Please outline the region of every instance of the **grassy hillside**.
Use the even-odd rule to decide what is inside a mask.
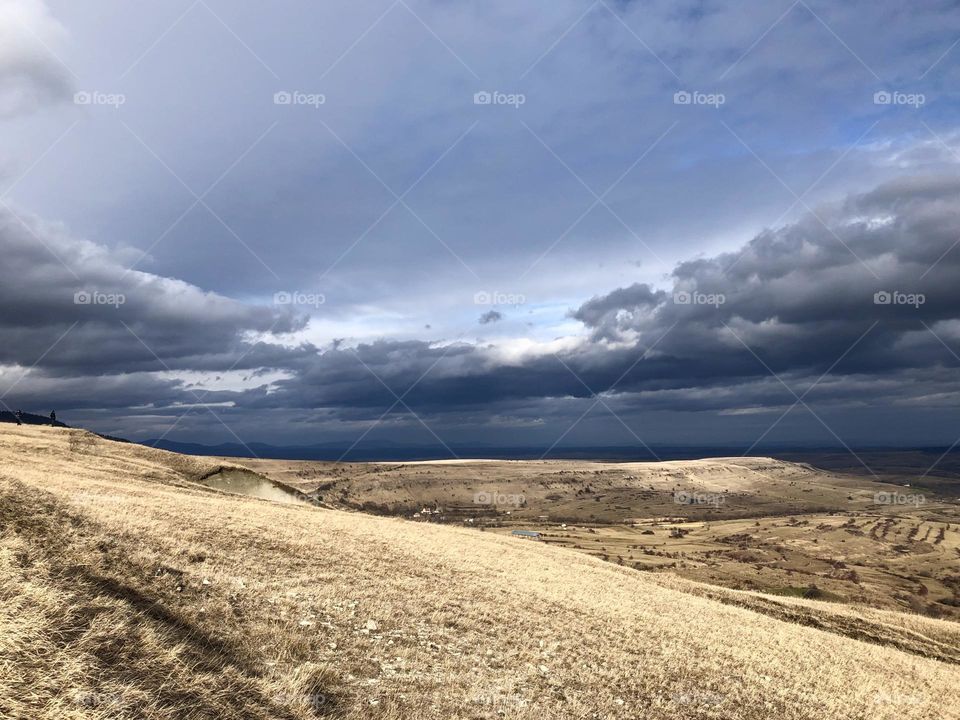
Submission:
[[[960,718],[957,624],[885,611],[854,612],[831,604],[737,593],[615,566],[581,553],[489,533],[236,496],[204,488],[192,481],[216,471],[219,462],[110,442],[73,429],[3,426],[0,440],[0,717],[23,718],[770,718]]]
[[[329,506],[420,521],[478,527],[507,534],[517,529],[539,532],[542,541],[643,571],[664,572],[734,589],[814,597],[960,620],[960,509],[955,480],[922,478],[922,468],[911,477],[842,473],[777,459],[732,457],[682,461],[613,463],[576,460],[518,461],[478,460],[389,463],[344,463],[240,459],[233,461],[310,495]],[[878,502],[877,497],[919,501],[906,503]]]
[[[871,502],[869,493],[860,492],[863,481],[813,469],[809,466],[766,458],[716,458],[705,460],[612,463],[568,460],[512,461],[435,461],[396,463],[349,463],[238,459],[230,460],[294,486],[329,503],[394,515],[409,514],[425,506],[466,507],[476,511],[475,495],[494,493],[523,497],[524,504],[508,508],[514,518],[535,519],[547,513],[553,521],[610,523],[632,518],[682,514],[697,518],[735,517],[815,511],[847,503],[852,491],[861,507]],[[675,493],[716,493],[723,501],[677,507]]]

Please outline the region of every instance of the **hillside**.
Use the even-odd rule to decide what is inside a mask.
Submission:
[[[902,465],[894,465],[892,473],[878,465],[878,476],[817,468],[809,464],[762,457],[720,457],[707,459],[651,462],[458,460],[391,463],[340,463],[261,459],[231,460],[286,485],[292,486],[325,505],[426,522],[467,526],[508,534],[515,530],[537,532],[541,541],[645,571],[664,572],[735,589],[836,600],[886,609],[901,609],[960,621],[960,505],[956,480],[922,476],[922,468],[904,476]]]
[[[392,514],[410,513],[424,506],[470,506],[478,493],[523,497],[524,502],[508,509],[515,518],[535,519],[547,513],[552,520],[612,522],[640,516],[669,515],[716,516],[721,508],[724,516],[768,514],[824,509],[845,502],[855,481],[803,465],[769,458],[740,457],[656,462],[595,462],[571,460],[508,461],[504,460],[429,461],[396,463],[345,463],[244,459],[230,459],[328,502]],[[675,493],[716,495],[720,502],[693,503],[680,510],[675,501]]]
[[[959,718],[958,624],[911,615],[730,591],[606,563],[582,553],[485,532],[243,497],[213,490],[195,482],[220,470],[223,462],[108,441],[76,429],[2,426],[0,435],[0,717],[21,718],[739,718]]]

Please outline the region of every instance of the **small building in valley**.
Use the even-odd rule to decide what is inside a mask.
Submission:
[[[531,539],[540,539],[540,533],[535,531],[525,530],[514,530],[510,533],[514,536]]]

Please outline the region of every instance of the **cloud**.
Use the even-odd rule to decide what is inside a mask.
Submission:
[[[809,400],[849,408],[896,405],[917,413],[954,392],[950,351],[960,336],[956,290],[956,143],[949,57],[933,67],[957,37],[959,16],[933,4],[904,14],[901,4],[857,2],[816,9],[822,23],[804,7],[751,9],[734,2],[611,3],[587,10],[579,0],[560,0],[536,11],[498,0],[478,6],[420,1],[409,9],[299,2],[222,16],[230,32],[199,4],[184,16],[159,3],[101,17],[76,4],[57,3],[57,22],[37,0],[0,0],[0,116],[23,113],[70,96],[70,74],[53,53],[82,69],[84,87],[125,93],[123,109],[89,106],[74,129],[67,113],[47,113],[8,125],[6,155],[18,178],[10,203],[65,225],[0,213],[0,393],[37,362],[13,391],[26,407],[50,404],[120,417],[134,431],[196,401],[191,390],[229,410],[231,425],[265,433],[263,417],[303,434],[345,432],[384,414],[395,423],[409,408],[448,427],[488,427],[491,413],[519,426],[551,429],[573,422],[597,399],[630,418],[653,412],[759,418],[796,401],[770,371],[801,392],[829,370]],[[478,330],[476,296],[480,293],[515,297],[487,307],[523,307],[524,322],[499,322],[497,340],[450,341]],[[913,108],[873,105],[875,84],[866,64],[894,88],[928,93],[922,122]],[[262,300],[293,289],[325,297],[308,318]],[[721,109],[672,103],[680,89],[725,93]],[[473,93],[485,89],[526,95],[522,107],[473,104]],[[275,105],[274,92],[325,93],[323,106]],[[924,296],[923,305],[872,303],[876,293]],[[123,297],[124,303],[75,303],[76,296]],[[483,326],[504,319],[493,310],[479,318]],[[172,28],[154,46],[157,26]]]
[[[0,366],[36,367],[13,395],[60,408],[143,408],[173,415],[200,398],[230,408],[232,423],[245,424],[252,413],[308,412],[318,422],[343,421],[333,432],[388,415],[391,423],[410,412],[452,428],[479,422],[490,413],[542,431],[583,413],[599,392],[609,407],[626,418],[644,412],[719,413],[729,418],[782,412],[810,389],[806,402],[833,407],[934,407],[929,398],[960,396],[951,348],[960,343],[960,181],[951,176],[903,178],[814,211],[794,223],[763,231],[737,251],[684,262],[675,268],[669,290],[634,284],[588,300],[570,313],[588,332],[582,338],[517,354],[494,345],[385,339],[355,345],[338,340],[323,347],[279,341],[303,330],[306,321],[289,310],[238,302],[172,279],[127,270],[101,246],[73,239],[56,226],[0,214]],[[182,373],[220,374],[233,369],[252,372],[246,389],[188,388]],[[124,296],[123,304],[75,304],[77,292]]]
[[[482,325],[498,322],[503,318],[503,314],[498,311],[494,310],[490,310],[487,312],[482,314],[479,319],[479,323]]]
[[[615,336],[614,330],[639,322],[639,316],[650,313],[663,303],[666,296],[663,290],[655,291],[645,284],[635,284],[627,288],[621,288],[601,297],[596,297],[580,306],[571,316],[595,330],[594,339],[611,338]]]
[[[571,313],[590,333],[578,342],[515,356],[493,345],[386,340],[352,346],[339,341],[322,348],[269,342],[270,337],[301,331],[305,319],[275,308],[240,303],[171,279],[126,270],[102,247],[69,238],[62,230],[33,220],[25,227],[9,215],[0,216],[0,244],[5,258],[0,285],[0,363],[28,367],[40,357],[36,374],[22,386],[59,407],[166,407],[168,412],[197,400],[181,380],[164,376],[166,369],[218,373],[234,368],[282,374],[246,389],[222,389],[202,395],[206,402],[224,403],[240,414],[304,410],[352,423],[413,412],[454,425],[492,412],[500,416],[540,418],[530,426],[547,427],[602,392],[611,407],[628,417],[643,411],[723,413],[727,416],[779,412],[821,379],[807,401],[844,407],[894,406],[917,409],[928,397],[960,395],[948,347],[960,341],[960,192],[956,177],[914,177],[887,184],[810,213],[797,222],[761,232],[738,251],[680,263],[667,290],[636,284],[588,300]],[[73,294],[83,291],[125,295],[123,305],[76,305]],[[75,323],[74,329],[48,352],[50,343]],[[876,301],[876,293],[889,293],[890,302]]]
[[[594,391],[622,397],[625,404],[670,409],[724,411],[790,406],[796,399],[777,378],[783,379],[800,393],[829,370],[813,396],[832,403],[863,404],[906,401],[935,391],[953,392],[959,383],[941,369],[954,360],[942,344],[960,341],[960,247],[954,247],[960,234],[960,183],[953,177],[908,178],[815,211],[797,222],[761,233],[738,251],[682,263],[675,269],[669,291],[636,284],[589,300],[571,313],[590,331],[590,337],[569,350],[529,355],[516,362],[498,362],[496,349],[464,344],[451,349],[420,342],[383,342],[323,353],[301,375],[278,382],[275,394],[256,396],[257,403],[277,405],[390,405],[392,396],[373,378],[379,377],[398,394],[412,388],[405,401],[411,407],[443,413],[490,403],[592,396]],[[890,304],[877,304],[876,293],[890,293]]]
[[[66,37],[66,31],[52,16],[43,0],[0,0],[0,118],[28,113],[43,105],[68,100],[72,94],[72,82],[70,73],[54,55]]]
[[[377,9],[375,3],[317,5],[300,0],[278,9],[264,7],[227,17],[234,38],[199,4],[153,47],[157,27],[170,27],[179,15],[161,4],[99,18],[69,3],[58,3],[58,17],[71,28],[70,64],[82,68],[83,88],[125,92],[122,121],[150,146],[144,149],[107,108],[84,108],[82,121],[20,188],[36,213],[61,219],[108,244],[135,243],[145,248],[162,235],[148,269],[232,296],[303,287],[328,295],[328,314],[378,304],[439,329],[445,321],[429,312],[458,290],[466,301],[483,286],[568,304],[627,280],[623,257],[642,258],[648,282],[718,239],[775,216],[787,206],[783,190],[720,122],[726,123],[798,193],[831,166],[812,196],[846,182],[873,182],[880,150],[848,147],[883,112],[878,131],[900,139],[908,112],[873,105],[870,73],[800,4],[752,48],[785,9],[749,12],[736,2],[717,2],[705,13],[698,3],[608,3],[586,8],[580,0],[561,0],[535,12],[498,0],[483,7],[422,1],[412,7],[448,48],[401,5]],[[959,28],[941,8],[915,8],[908,22],[894,2],[817,9],[821,18],[885,78],[892,66],[917,67],[914,79],[950,47]],[[201,206],[170,229],[191,200],[150,151],[199,194],[230,169],[205,201],[273,271],[246,252],[222,252],[236,238]],[[727,94],[722,111],[672,104],[673,93],[683,87]],[[473,92],[484,89],[526,93],[523,108],[473,105]],[[297,90],[327,94],[322,108],[273,104],[274,92]],[[26,169],[59,136],[58,128],[32,139],[21,165]],[[583,183],[598,194],[623,176],[604,200],[624,224],[600,206],[578,221],[594,199]],[[934,86],[930,91],[928,124],[941,133]],[[411,187],[405,204],[392,208],[382,181],[398,194]],[[102,55],[105,37],[124,60],[122,69]],[[236,38],[240,37],[284,80],[278,81]],[[98,169],[98,185],[81,193],[93,162]],[[118,86],[118,73],[150,49]],[[402,287],[412,272],[419,278],[414,294]],[[676,78],[643,46],[645,42],[682,80]],[[313,26],[309,41],[299,32]]]
[[[62,227],[0,209],[0,254],[5,259],[0,267],[0,366],[34,368],[31,378],[46,377],[46,385],[33,387],[36,392],[58,380],[58,393],[66,393],[76,405],[140,404],[145,398],[132,384],[155,391],[159,381],[148,374],[171,371],[222,371],[230,369],[260,369],[287,365],[316,351],[309,346],[287,347],[268,340],[301,330],[307,321],[289,308],[246,304],[200,289],[181,281],[127,269],[120,255],[88,241],[71,238]],[[26,394],[32,385],[19,383],[17,391]],[[72,382],[76,378],[99,378],[95,381]],[[179,383],[169,380],[159,384],[174,386]]]
[[[954,176],[904,178],[807,214],[797,222],[761,233],[738,251],[681,263],[673,273],[673,289],[657,293],[645,285],[635,285],[589,301],[573,313],[592,330],[595,341],[640,339],[639,348],[662,336],[655,355],[670,362],[651,359],[629,373],[622,386],[641,386],[678,374],[681,383],[709,384],[720,379],[787,373],[821,373],[842,359],[839,372],[881,374],[919,368],[932,368],[951,360],[935,333],[948,342],[956,337],[960,300],[960,200],[960,181]]]

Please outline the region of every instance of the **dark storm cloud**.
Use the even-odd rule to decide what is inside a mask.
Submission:
[[[955,247],[960,236],[960,182],[956,177],[907,178],[852,197],[841,205],[819,209],[791,225],[759,234],[739,252],[680,264],[673,274],[673,290],[651,309],[649,288],[638,286],[590,301],[574,314],[602,337],[654,337],[667,332],[656,352],[676,367],[685,367],[689,380],[767,374],[755,353],[775,372],[823,372],[846,352],[842,372],[885,373],[907,368],[932,367],[953,360],[933,332],[949,342],[957,337],[956,322],[960,313],[960,254]],[[628,375],[622,386],[644,383],[650,375],[639,367]],[[589,311],[603,306],[603,314]]]
[[[48,377],[106,376],[147,371],[255,369],[284,366],[316,352],[308,346],[288,348],[255,339],[256,335],[291,333],[303,327],[306,317],[297,317],[291,310],[247,305],[168,278],[129,270],[120,259],[96,244],[70,238],[62,229],[0,209],[0,365],[34,366]],[[87,388],[99,398],[122,396],[132,389],[133,382],[106,382]],[[148,383],[151,392],[157,390],[152,380],[142,374],[136,382]],[[135,391],[125,401],[135,404],[142,399]]]
[[[259,8],[217,0],[178,9],[164,4],[49,0],[69,37],[40,0],[0,0],[0,116],[13,115],[0,138],[4,200],[71,228],[0,214],[0,392],[28,407],[53,405],[121,419],[109,428],[144,435],[198,401],[213,403],[242,434],[349,430],[393,407],[387,423],[411,409],[448,427],[554,427],[574,420],[594,402],[593,391],[625,417],[642,411],[770,414],[796,400],[766,368],[801,393],[830,369],[809,399],[847,407],[927,408],[956,398],[955,357],[959,337],[957,180],[932,173],[956,170],[952,48],[960,23],[952,3],[857,2],[776,7],[765,3],[699,2],[544,3],[317,3],[299,0]],[[477,331],[477,295],[494,293],[517,297],[530,323],[499,323],[497,345],[450,340]],[[125,93],[123,108],[87,106],[27,112],[71,97],[71,70],[80,89]],[[308,321],[295,307],[258,304],[278,290],[325,296]],[[927,92],[924,111],[872,103],[876,89]],[[474,105],[473,93],[486,89],[525,94],[523,106]],[[722,108],[674,104],[678,89],[724,93]],[[807,188],[817,216],[796,211],[752,237]],[[323,105],[274,104],[274,92],[324,93]],[[221,423],[201,408],[179,428],[224,431]],[[918,294],[925,299],[918,307],[892,300]],[[815,203],[850,192],[850,198],[829,207]]]
[[[669,291],[636,284],[589,300],[570,313],[590,331],[589,338],[556,354],[540,350],[511,359],[494,345],[385,340],[351,346],[337,341],[323,348],[250,339],[295,331],[303,322],[291,313],[232,301],[165,278],[130,272],[98,246],[73,240],[35,221],[28,230],[8,216],[0,227],[5,262],[0,287],[0,345],[3,363],[28,367],[43,357],[18,391],[59,398],[58,407],[174,407],[199,401],[230,404],[234,413],[294,409],[328,412],[348,423],[411,410],[454,423],[478,413],[518,417],[535,407],[534,417],[551,418],[597,391],[623,414],[654,409],[680,411],[767,412],[791,405],[796,399],[772,373],[799,395],[830,370],[809,399],[838,405],[913,404],[959,391],[948,346],[960,339],[960,191],[960,181],[951,177],[907,178],[819,209],[794,224],[762,232],[738,251],[679,264]],[[283,375],[247,390],[191,391],[184,380],[151,374],[167,368],[184,371],[251,370],[279,370]],[[117,306],[74,303],[76,292],[124,294],[127,301]],[[51,352],[43,354],[73,323],[78,323]]]
[[[663,303],[666,296],[665,291],[654,291],[646,284],[635,284],[627,288],[620,288],[604,296],[591,299],[570,315],[596,331],[594,337],[598,339],[612,339],[610,332],[615,327],[625,322],[624,313],[650,313]]]
[[[353,349],[328,350],[294,378],[280,381],[271,395],[249,393],[239,402],[278,406],[389,405],[396,399],[383,383],[399,395],[415,384],[404,402],[430,412],[450,412],[499,401],[590,396],[594,392],[638,393],[658,407],[691,410],[732,410],[783,406],[796,400],[772,372],[800,393],[834,365],[817,392],[833,403],[907,402],[933,393],[956,391],[957,379],[942,369],[956,362],[940,340],[948,344],[960,338],[960,249],[953,247],[960,237],[960,182],[954,177],[904,179],[815,212],[793,224],[761,233],[738,252],[683,263],[676,268],[669,292],[638,284],[587,301],[571,314],[592,331],[591,341],[561,355],[543,354],[513,363],[495,360],[487,348],[465,345],[444,348],[423,342],[381,342]]]
[[[498,322],[503,318],[503,314],[495,310],[491,310],[487,312],[482,314],[479,319],[479,323],[483,325]]]

